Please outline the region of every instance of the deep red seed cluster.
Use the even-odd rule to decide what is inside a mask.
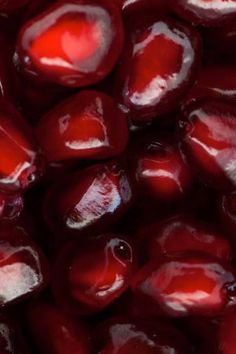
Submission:
[[[236,56],[236,0],[0,0],[0,317],[0,354],[236,354]]]

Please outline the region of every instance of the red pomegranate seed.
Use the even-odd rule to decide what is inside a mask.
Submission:
[[[217,97],[226,99],[236,101],[236,72],[234,66],[228,66],[213,65],[207,66],[202,68],[199,75],[197,84],[190,91],[187,99],[187,103],[201,99],[210,97],[217,98]]]
[[[91,354],[91,349],[90,336],[86,327],[79,321],[69,317],[53,305],[41,302],[42,303],[33,303],[28,312],[28,324],[34,340],[41,352],[45,354]]]
[[[178,317],[194,315],[209,316],[214,316],[225,311],[227,307],[231,306],[236,304],[236,272],[227,264],[214,257],[201,255],[195,256],[184,255],[180,257],[171,258],[164,260],[158,264],[151,264],[147,265],[137,273],[132,285],[133,290],[137,297],[141,299],[145,303],[156,304],[157,310],[161,309],[166,314],[174,317]]]
[[[0,224],[2,223],[7,224],[15,222],[20,216],[23,210],[24,205],[24,201],[22,196],[19,194],[9,195],[0,193]]]
[[[179,122],[180,132],[184,149],[189,162],[192,164],[196,171],[203,181],[213,187],[220,189],[231,188],[236,185],[236,143],[236,111],[235,107],[221,100],[211,99],[188,106],[184,115]]]
[[[198,34],[192,29],[172,20],[159,20],[143,16],[134,22],[130,21],[128,32],[127,44],[122,58],[120,67],[117,74],[116,91],[118,98],[133,120],[137,121],[150,119],[172,111],[177,107],[180,101],[186,94],[195,77],[195,73],[198,62],[200,47]]]
[[[186,20],[197,25],[210,26],[208,27],[222,25],[228,21],[236,19],[236,0],[174,0],[170,0],[171,2],[170,7],[175,11],[177,15]]]
[[[4,101],[1,101],[0,110],[0,191],[15,192],[27,188],[35,182],[42,175],[42,159],[38,148],[35,143],[35,140],[29,128],[23,119],[15,109],[11,105]]]
[[[136,142],[134,150],[131,150],[130,160],[134,166],[134,173],[139,186],[139,189],[142,193],[157,199],[170,202],[186,195],[192,187],[192,172],[190,167],[186,162],[180,151],[178,145],[173,136],[165,137],[166,138],[158,137],[158,133],[149,134]]]
[[[56,229],[60,233],[64,230],[72,234],[76,237],[82,233],[96,233],[105,230],[120,218],[128,209],[133,201],[133,188],[129,177],[123,167],[116,162],[108,162],[110,163],[96,165],[78,172],[71,174],[62,181],[52,187],[47,196],[45,203],[45,217],[49,225],[52,229]]]
[[[219,347],[221,351],[222,354],[235,354],[236,342],[235,332],[236,330],[236,313],[235,311],[230,314],[224,317],[220,326],[219,341]]]
[[[212,226],[187,215],[176,215],[161,221],[145,227],[139,232],[139,235],[148,242],[150,240],[149,252],[152,259],[158,259],[162,256],[171,255],[178,253],[189,252],[201,252],[229,261],[232,259],[232,250],[229,242],[222,233]]]
[[[105,0],[99,0],[99,2],[92,0],[71,0],[66,2],[61,1],[53,5],[45,11],[25,24],[19,34],[17,46],[17,53],[19,62],[22,68],[28,75],[70,87],[79,87],[93,84],[104,78],[113,68],[120,54],[123,44],[123,28],[119,10],[111,1]]]
[[[73,314],[89,314],[104,309],[122,294],[126,290],[129,285],[135,269],[136,258],[133,247],[127,239],[121,235],[109,234],[97,237],[82,244],[71,243],[62,252],[57,261],[54,271],[54,294],[56,299],[61,306],[69,312]]]
[[[19,301],[34,295],[44,288],[48,280],[48,266],[45,258],[39,249],[25,232],[23,228],[19,226],[14,226],[12,227],[2,227],[0,230],[0,237],[1,241],[0,246],[0,281],[1,285],[0,290],[0,307],[5,306]]]
[[[190,353],[192,352],[191,348],[182,333],[169,324],[162,320],[161,322],[149,320],[150,321],[144,321],[122,318],[116,318],[101,324],[98,330],[97,335],[99,340],[103,335],[105,342],[102,349],[99,353],[104,354],[129,354],[133,352],[135,353],[150,354],[165,354],[170,353],[177,354]]]
[[[37,134],[39,141],[45,152],[48,161],[54,162],[72,159],[101,159],[114,156],[120,154],[125,148],[128,141],[128,127],[126,118],[122,112],[116,105],[112,98],[102,93],[95,91],[82,91],[63,102],[54,108],[41,119],[37,126]]]

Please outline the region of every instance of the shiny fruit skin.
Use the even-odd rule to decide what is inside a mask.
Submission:
[[[0,238],[1,242],[0,247],[0,280],[1,284],[0,295],[0,307],[4,307],[13,303],[17,303],[23,300],[34,296],[44,289],[48,282],[49,276],[49,272],[47,260],[37,245],[32,241],[27,233],[21,226],[4,226],[0,228]]]
[[[236,155],[236,135],[235,131],[236,125],[236,110],[233,104],[231,104],[221,99],[215,99],[211,98],[202,101],[198,101],[193,104],[188,106],[179,121],[179,130],[183,148],[188,161],[194,168],[198,177],[207,185],[220,190],[231,189],[235,187],[236,183],[236,173],[235,169]]]
[[[163,137],[159,136],[157,132],[141,137],[143,138],[137,140],[135,147],[130,152],[130,162],[133,166],[133,173],[136,179],[140,193],[154,199],[169,203],[174,202],[186,196],[192,188],[193,182],[193,176],[191,168],[186,162],[184,157],[178,145],[178,141],[171,135]]]
[[[38,180],[42,175],[44,167],[44,163],[40,149],[36,143],[33,133],[30,128],[21,116],[9,102],[1,100],[0,105],[0,184],[0,191],[10,193],[15,193],[28,188]]]
[[[115,91],[118,99],[123,108],[129,115],[133,121],[146,121],[171,112],[177,108],[179,103],[184,97],[194,81],[199,61],[200,47],[200,39],[198,33],[194,30],[180,23],[170,19],[158,20],[149,16],[142,16],[133,21],[130,19],[127,30],[128,34],[126,44],[117,73]],[[184,61],[185,55],[189,60]]]
[[[78,243],[74,242],[70,243],[63,249],[56,262],[54,273],[53,289],[54,297],[61,307],[71,314],[86,315],[95,313],[104,309],[117,299],[129,286],[136,267],[136,256],[134,247],[130,241],[126,237],[116,234],[104,234],[85,242]]]
[[[225,312],[230,307],[235,306],[236,302],[236,274],[229,264],[218,259],[204,254],[194,255],[190,253],[179,256],[172,257],[154,262],[151,262],[145,266],[137,273],[132,284],[132,288],[137,299],[144,303],[149,303],[159,313],[163,313],[172,317],[182,317],[194,315],[209,316],[216,316]]]
[[[100,92],[91,90],[92,91],[83,91],[62,102],[41,118],[36,128],[37,137],[43,148],[48,162],[57,162],[69,160],[84,159],[102,159],[121,154],[127,145],[128,139],[128,126],[126,118],[122,111],[116,105],[112,98]]]
[[[132,182],[125,168],[118,161],[114,161],[92,166],[69,175],[64,179],[56,184],[48,191],[44,205],[44,212],[45,218],[48,224],[58,235],[63,233],[76,238],[85,235],[90,235],[97,234],[106,230],[121,218],[127,211],[133,203],[135,193]]]
[[[175,215],[158,222],[148,225],[139,231],[139,236],[149,242],[149,251],[151,259],[158,259],[164,256],[169,256],[180,253],[189,252],[201,252],[218,258],[227,261],[231,261],[233,257],[233,251],[229,242],[224,234],[210,224],[198,220],[198,219],[188,215],[181,214],[179,215]]]
[[[22,28],[18,36],[17,49],[18,64],[22,71],[39,81],[43,80],[49,82],[53,82],[68,87],[79,87],[91,85],[101,80],[111,72],[121,52],[123,44],[123,27],[119,10],[112,2],[105,0],[101,0],[97,3],[93,0],[71,0],[66,2],[62,1],[54,4],[42,13],[27,22]]]

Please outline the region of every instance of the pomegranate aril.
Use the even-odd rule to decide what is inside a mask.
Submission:
[[[170,0],[170,5],[171,9],[175,11],[177,15],[186,20],[197,25],[209,26],[210,27],[216,26],[223,25],[229,21],[236,19],[236,1],[234,0],[230,1],[226,0]]]
[[[1,101],[0,104],[0,177],[0,191],[7,192],[17,192],[25,189],[37,181],[42,174],[43,165],[43,161],[40,150],[35,141],[34,136],[24,120],[16,110],[10,104],[5,101]]]
[[[17,53],[20,66],[27,74],[40,80],[50,81],[62,85],[70,87],[78,87],[90,85],[103,79],[113,68],[120,54],[123,44],[123,27],[119,10],[111,1],[105,0],[99,0],[99,2],[92,0],[70,0],[66,2],[61,1],[53,5],[45,11],[25,24],[19,34],[17,46]]]
[[[91,350],[90,335],[87,328],[81,323],[79,321],[69,317],[56,307],[55,306],[45,302],[40,302],[31,304],[28,314],[28,322],[30,331],[36,344],[42,354],[90,354]]]
[[[48,265],[46,259],[37,245],[33,242],[25,231],[21,226],[13,226],[9,227],[0,227],[0,281],[1,285],[0,290],[0,306],[2,307],[22,300],[36,294],[46,286],[48,281]]]
[[[200,101],[188,106],[179,122],[179,126],[182,143],[184,151],[189,162],[195,168],[197,175],[201,178],[203,182],[212,187],[219,189],[225,189],[232,188],[236,186],[236,133],[236,109],[234,105],[219,99],[210,99],[208,100]]]
[[[236,305],[236,272],[226,263],[214,257],[206,255],[185,255],[175,257],[170,257],[163,260],[150,263],[143,267],[136,275],[132,284],[133,291],[137,298],[144,303],[147,303],[158,311],[174,317],[179,317],[195,315],[208,316],[215,316],[223,313],[230,307]]]
[[[230,261],[234,255],[229,242],[225,237],[225,235],[209,224],[200,221],[193,217],[186,215],[176,215],[162,221],[147,226],[139,231],[139,237],[149,242],[149,250],[150,258],[158,260],[162,256],[170,255],[187,252],[202,252],[214,256],[223,260]]]
[[[142,16],[134,22],[129,21],[127,44],[122,57],[116,80],[116,93],[120,102],[129,113],[133,121],[148,120],[172,111],[176,109],[181,99],[183,99],[194,80],[198,63],[200,48],[200,42],[198,34],[192,29],[172,20],[158,20],[149,16],[146,17]],[[187,62],[185,59],[186,55],[188,58]]]
[[[54,295],[59,304],[67,311],[73,314],[90,314],[104,309],[115,300],[128,288],[136,266],[136,256],[133,246],[127,238],[121,235],[113,234],[107,234],[82,243],[72,243],[67,246],[59,256],[54,269]]]
[[[161,322],[151,320],[147,321],[143,321],[123,318],[118,318],[106,322],[100,325],[97,334],[99,338],[103,335],[105,342],[100,352],[102,354],[129,354],[133,352],[145,354],[165,354],[169,353],[176,354],[192,353],[191,347],[183,334],[168,323],[162,320]]]
[[[134,167],[134,172],[141,194],[145,194],[155,199],[159,199],[164,201],[171,202],[184,196],[188,193],[191,188],[193,183],[192,172],[190,167],[186,162],[178,146],[178,143],[173,136],[163,137],[158,137],[157,132],[143,137],[142,139],[137,140],[137,144],[133,150],[131,150],[130,159]]]
[[[92,91],[82,91],[61,103],[44,116],[39,122],[36,130],[39,141],[45,152],[47,160],[51,162],[55,162],[76,159],[102,159],[120,154],[125,148],[128,141],[128,126],[125,115],[116,105],[112,98],[102,93],[90,90]]]
[[[48,193],[45,202],[44,211],[45,217],[50,227],[60,233],[64,232],[72,236],[77,237],[86,233],[91,235],[107,229],[121,217],[128,210],[132,203],[134,198],[134,193],[132,183],[126,171],[121,164],[112,161],[107,163],[96,165],[72,174],[71,174],[59,183],[54,185]]]

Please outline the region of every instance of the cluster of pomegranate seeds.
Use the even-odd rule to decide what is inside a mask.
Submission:
[[[0,0],[0,308],[0,354],[155,354],[236,354],[236,66],[236,0]]]

